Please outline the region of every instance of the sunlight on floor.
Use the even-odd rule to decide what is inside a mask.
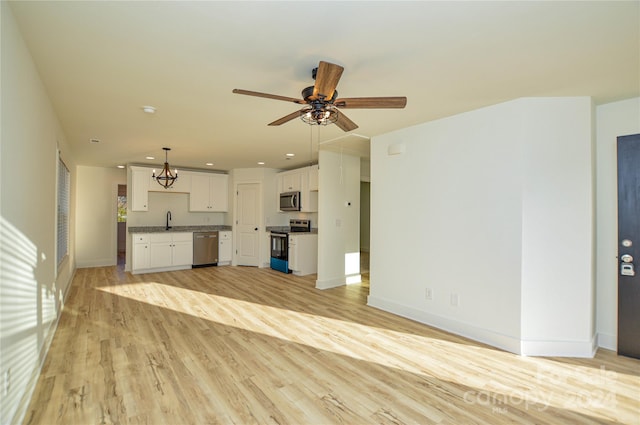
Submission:
[[[474,344],[459,343],[355,323],[206,293],[154,282],[140,282],[99,288],[106,292],[227,326],[234,327],[365,361],[408,372],[468,386],[476,390],[464,393],[464,402],[499,406],[504,403],[520,404],[528,408],[545,409],[551,406],[581,412],[588,410],[591,415],[606,419],[603,412],[615,407],[615,386],[620,385],[637,385],[640,378],[621,374],[608,370],[569,364],[543,358],[528,358]],[[495,379],[490,378],[496,365],[504,368],[506,364],[516,370],[517,380],[506,382],[496,375]],[[554,388],[559,381],[576,383],[581,393],[560,393]],[[451,351],[464,358],[472,359],[462,371],[459,362],[450,362]]]

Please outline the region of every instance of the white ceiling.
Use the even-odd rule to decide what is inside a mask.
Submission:
[[[592,96],[597,104],[640,96],[640,2],[531,2],[330,2],[108,1],[27,1],[10,3],[78,164],[110,167],[130,162],[156,164],[163,163],[163,146],[172,147],[169,160],[172,166],[202,168],[209,161],[219,170],[253,167],[260,161],[273,168],[292,168],[317,159],[318,140],[334,149],[342,143],[357,143],[355,150],[362,151],[362,139],[450,115],[524,96]],[[338,89],[340,97],[383,96],[408,96],[406,109],[345,111],[360,128],[346,134],[335,126],[311,127],[296,119],[276,128],[267,124],[300,108],[288,102],[231,94],[237,88],[299,98],[302,89],[312,84],[311,71],[322,59],[345,67]],[[155,116],[142,113],[142,105],[157,107]],[[285,160],[284,153],[296,153],[295,159]],[[148,154],[157,157],[153,162],[144,159]],[[97,145],[88,142],[93,138],[101,140]]]

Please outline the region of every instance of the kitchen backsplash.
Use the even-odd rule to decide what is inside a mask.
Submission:
[[[149,192],[149,210],[145,212],[136,212],[128,211],[127,221],[129,226],[161,226],[166,224],[166,211],[171,211],[172,218],[171,223],[175,226],[200,225],[217,225],[230,224],[230,217],[228,223],[224,222],[231,213],[223,213],[189,212],[189,195],[185,193],[175,193]]]

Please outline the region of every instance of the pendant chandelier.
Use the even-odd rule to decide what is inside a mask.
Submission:
[[[174,172],[172,173],[169,167],[168,160],[168,152],[172,149],[165,147],[163,149],[165,152],[165,159],[164,166],[161,172],[156,176],[155,169],[153,171],[153,179],[159,183],[163,188],[167,189],[172,186],[175,181],[178,177],[177,169],[174,169]]]

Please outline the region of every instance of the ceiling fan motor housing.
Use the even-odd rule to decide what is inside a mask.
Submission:
[[[315,101],[322,100],[324,104],[325,103],[333,103],[333,101],[337,98],[338,94],[337,90],[334,90],[334,93],[331,99],[317,99],[313,98],[314,88],[314,86],[309,86],[302,90],[301,95],[302,93],[302,98],[308,103],[310,103]]]

